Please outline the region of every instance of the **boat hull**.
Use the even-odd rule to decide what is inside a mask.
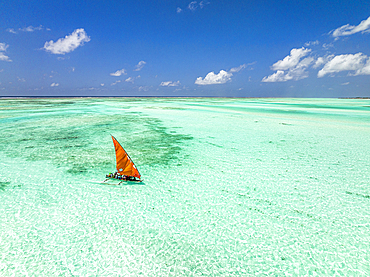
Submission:
[[[144,181],[140,179],[138,180],[128,180],[118,179],[110,177],[107,177],[105,182],[108,180],[111,181],[115,181],[120,183],[122,182],[126,182],[124,183],[128,182],[139,183],[137,182],[142,182]]]

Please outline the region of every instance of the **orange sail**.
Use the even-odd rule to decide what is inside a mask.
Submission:
[[[131,159],[127,153],[117,140],[112,135],[112,139],[114,144],[116,155],[116,167],[118,174],[122,175],[131,176],[139,178],[142,177]]]

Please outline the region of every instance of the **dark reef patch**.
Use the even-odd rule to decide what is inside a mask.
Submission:
[[[40,99],[16,102],[18,106],[29,105],[31,110],[26,112],[30,115],[37,113],[37,109],[33,110],[31,106],[57,104],[51,111],[35,117],[30,120],[20,121],[15,124],[12,120],[3,124],[2,133],[0,140],[0,151],[11,157],[19,157],[31,161],[50,160],[55,166],[65,168],[67,173],[78,174],[87,174],[97,168],[113,170],[115,156],[110,134],[116,137],[138,166],[143,165],[155,166],[160,165],[178,164],[186,155],[181,153],[183,144],[194,138],[190,136],[179,133],[172,128],[165,127],[159,119],[150,117],[140,112],[131,112],[127,109],[121,109],[120,102],[116,103],[119,109],[108,105],[102,109],[101,105],[93,106],[97,103],[96,99],[89,101],[85,99],[80,101],[73,102],[69,101],[43,100]],[[16,116],[25,111],[18,111]]]
[[[6,187],[11,183],[7,181],[0,181],[0,189],[1,191],[5,191]]]
[[[351,195],[353,195],[365,198],[370,199],[370,195],[363,194],[347,191],[344,193]]]

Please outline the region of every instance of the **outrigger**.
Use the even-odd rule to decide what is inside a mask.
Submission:
[[[141,175],[130,157],[114,136],[111,135],[115,149],[116,157],[116,172],[107,174],[106,177],[107,179],[103,182],[105,182],[111,179],[122,181],[117,184],[120,184],[125,181],[142,182],[141,177]]]

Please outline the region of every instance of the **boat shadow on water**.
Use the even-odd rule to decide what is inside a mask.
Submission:
[[[109,182],[111,183],[106,182],[108,183],[101,183],[101,185],[116,186],[128,186],[145,185],[145,183],[141,182],[125,181],[123,182],[115,183]]]
[[[130,181],[114,180],[100,181],[92,180],[88,180],[89,183],[93,183],[101,185],[110,186],[128,186],[141,185],[145,185],[145,184],[142,180],[141,182],[135,181]]]

